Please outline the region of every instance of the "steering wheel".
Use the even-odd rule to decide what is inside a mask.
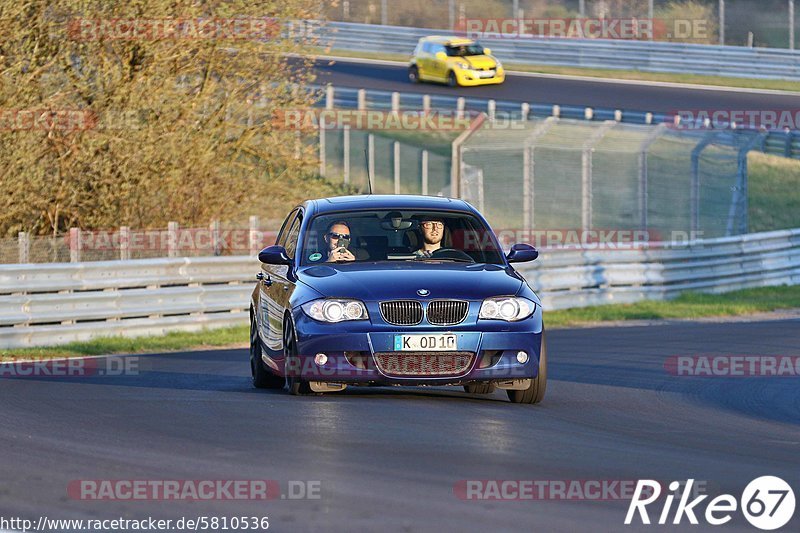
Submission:
[[[440,248],[431,253],[431,258],[450,259],[456,259],[467,260],[471,262],[475,262],[473,258],[466,253],[464,251],[452,248]]]

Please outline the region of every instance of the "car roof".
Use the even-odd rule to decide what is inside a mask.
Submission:
[[[455,46],[471,44],[477,42],[473,39],[453,36],[429,36],[422,39],[424,41],[432,42],[445,45],[451,45]]]
[[[406,209],[421,210],[439,210],[473,212],[474,208],[463,200],[443,197],[416,195],[353,195],[347,196],[331,197],[307,201],[305,206],[316,214],[349,210],[374,209],[402,210]]]

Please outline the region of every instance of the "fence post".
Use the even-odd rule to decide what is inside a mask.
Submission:
[[[325,119],[324,115],[320,118],[319,131],[319,165],[320,163],[319,172],[321,177],[326,177],[326,132]]]
[[[172,221],[168,223],[167,245],[168,249],[168,257],[178,257],[178,237],[179,227],[177,222]]]
[[[423,111],[426,115],[430,112],[431,108],[431,99],[430,95],[426,94],[424,95],[423,96]]]
[[[249,218],[249,227],[248,242],[250,255],[253,256],[257,255],[260,251],[261,244],[260,231],[259,229],[260,225],[259,217],[255,215],[251,215]]]
[[[460,96],[457,100],[457,116],[458,120],[463,119],[464,115],[465,105],[465,98]]]
[[[606,121],[603,125],[598,128],[583,145],[582,158],[582,198],[581,221],[583,232],[588,231],[592,228],[593,214],[593,153],[596,145],[602,138],[608,130],[614,127],[617,123],[613,121]]]
[[[422,150],[421,159],[421,195],[428,195],[428,176],[429,154],[427,150]]]
[[[80,228],[73,228],[75,227],[69,229],[70,257],[70,263],[76,263],[81,261],[81,232]]]
[[[391,112],[398,115],[400,107],[400,92],[392,92],[391,97]]]
[[[357,107],[358,111],[366,111],[366,90],[362,88],[358,90],[357,97]]]
[[[350,125],[343,125],[343,165],[344,183],[349,185],[350,179]]]
[[[527,121],[530,113],[530,105],[527,103],[522,103],[521,106],[521,120],[523,121]]]
[[[726,24],[725,17],[725,0],[719,0],[719,45],[725,45],[725,25]]]
[[[218,256],[222,255],[222,245],[220,231],[220,223],[218,220],[214,220],[209,224],[209,229],[211,233],[212,248],[214,256]]]
[[[461,190],[461,172],[463,160],[463,145],[469,138],[473,134],[482,127],[483,123],[487,117],[483,112],[470,126],[470,128],[461,133],[453,142],[451,148],[451,172],[450,197],[455,198],[460,198]]]
[[[18,232],[18,262],[22,264],[29,263],[30,261],[30,240],[27,232]]]
[[[789,34],[789,50],[795,50],[795,0],[788,0],[789,8],[789,25],[790,29]]]
[[[400,173],[400,144],[398,141],[394,141],[393,146],[393,157],[394,177],[394,194],[400,194],[400,182],[401,178]]]
[[[523,150],[523,221],[524,229],[528,230],[532,229],[535,223],[535,144],[536,140],[545,134],[559,119],[552,117],[548,117],[545,121],[539,124],[525,141]]]
[[[131,256],[130,245],[130,228],[127,226],[121,226],[119,230],[119,240],[120,260],[130,260]]]
[[[660,136],[667,126],[665,123],[661,123],[653,129],[653,130],[645,139],[640,147],[638,160],[639,182],[639,189],[638,193],[639,199],[640,221],[642,231],[648,231],[649,222],[648,217],[648,211],[649,207],[648,202],[648,153],[651,146]]]
[[[691,173],[690,196],[690,235],[697,235],[699,228],[700,206],[700,188],[699,165],[699,159],[702,152],[712,141],[715,134],[714,132],[710,132],[696,145],[691,154]]]
[[[368,136],[368,158],[367,156],[368,174],[369,188],[370,192],[374,192],[375,188],[375,144],[374,135],[370,133]]]
[[[492,99],[491,98],[488,102],[487,107],[487,111],[488,117],[490,121],[494,121],[496,116],[496,101]]]

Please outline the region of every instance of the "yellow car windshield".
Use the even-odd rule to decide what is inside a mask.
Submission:
[[[446,46],[446,52],[448,56],[453,57],[475,56],[484,55],[484,50],[482,46],[478,44],[470,44],[468,45],[450,46]]]

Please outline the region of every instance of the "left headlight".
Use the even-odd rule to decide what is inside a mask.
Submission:
[[[333,323],[352,320],[366,320],[369,318],[367,310],[365,306],[362,302],[357,300],[335,299],[320,299],[301,305],[303,311],[311,318],[318,321]]]
[[[481,306],[479,314],[479,319],[487,319],[508,321],[510,322],[522,320],[531,316],[534,312],[536,307],[535,303],[524,298],[512,297],[496,297],[485,299]]]
[[[503,68],[502,63],[498,60],[496,60],[496,63],[495,68],[497,69],[501,69]]]

